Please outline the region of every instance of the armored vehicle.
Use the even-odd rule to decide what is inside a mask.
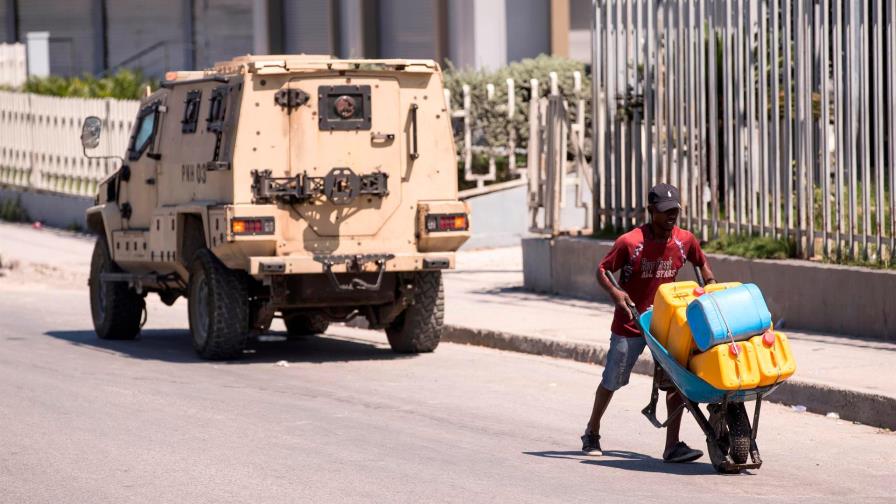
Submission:
[[[439,66],[430,60],[338,60],[323,56],[241,56],[204,71],[169,71],[159,89],[142,99],[121,168],[100,184],[95,205],[87,210],[87,225],[98,235],[89,280],[92,317],[99,338],[134,339],[145,320],[145,295],[153,291],[169,306],[182,296],[187,298],[190,331],[196,352],[207,360],[239,357],[249,339],[267,330],[275,316],[282,317],[290,336],[324,332],[330,322],[365,317],[372,328],[384,329],[395,352],[412,353],[434,351],[442,333],[444,303],[441,271],[454,267],[455,252],[469,237],[469,209],[457,196],[457,161]],[[103,121],[93,116],[84,121],[81,139],[86,151],[98,144]]]

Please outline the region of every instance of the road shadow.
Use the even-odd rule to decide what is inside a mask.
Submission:
[[[580,450],[574,451],[544,451],[522,452],[527,455],[553,459],[563,459],[572,460],[584,464],[608,467],[630,471],[673,474],[687,476],[710,475],[717,474],[709,462],[696,462],[681,464],[666,463],[659,459],[639,453],[627,451],[604,450],[602,457],[595,457],[585,456]]]
[[[241,358],[222,362],[232,364],[275,363],[282,360],[292,363],[319,363],[403,359],[415,356],[396,354],[391,350],[363,340],[331,337],[324,335],[286,338],[285,332],[270,332],[260,339],[253,339],[248,342],[246,350]],[[195,363],[208,362],[198,357],[193,349],[189,332],[184,329],[148,329],[142,331],[136,340],[130,341],[103,340],[98,338],[93,330],[67,330],[49,331],[44,334],[77,346],[116,353],[137,359],[156,360],[175,363]]]

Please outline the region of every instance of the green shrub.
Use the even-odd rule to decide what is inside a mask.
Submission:
[[[713,252],[755,259],[784,259],[796,257],[796,245],[792,240],[778,239],[762,236],[740,235],[722,235],[718,239],[707,242],[703,248],[705,252]]]
[[[99,78],[88,74],[78,77],[66,77],[54,76],[29,78],[23,87],[22,91],[38,94],[65,97],[93,98],[138,99],[142,96],[146,86],[158,87],[158,82],[145,78],[141,72],[127,69],[123,69],[111,75]]]
[[[586,128],[590,121],[590,79],[586,76],[584,63],[564,58],[542,55],[533,59],[524,59],[493,71],[483,70],[458,70],[449,61],[444,72],[445,86],[451,93],[451,108],[457,110],[463,107],[463,84],[470,85],[471,104],[470,123],[474,145],[500,148],[508,145],[511,130],[515,131],[516,149],[524,149],[528,146],[529,126],[529,103],[532,92],[530,79],[539,79],[538,97],[548,96],[550,92],[549,72],[556,72],[561,93],[567,98],[571,122],[577,121],[576,115],[573,71],[580,71],[582,78],[580,96],[587,100],[584,108]],[[512,121],[507,120],[507,92],[506,81],[509,77],[514,79],[516,112]],[[460,150],[463,145],[463,128],[455,131],[456,144]],[[487,97],[487,86],[490,82],[496,88],[491,102]],[[524,161],[518,155],[517,163],[521,165]],[[590,147],[586,146],[586,155],[590,155]],[[476,167],[479,160],[473,160]],[[507,179],[499,176],[499,181]]]
[[[27,212],[22,205],[20,197],[10,198],[0,201],[0,220],[11,222],[27,222],[31,220]]]

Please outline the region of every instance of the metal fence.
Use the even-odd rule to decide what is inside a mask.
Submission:
[[[580,72],[574,70],[571,74],[572,89],[562,90],[559,84],[559,75],[555,72],[549,72],[543,81],[534,78],[524,83],[509,79],[499,82],[485,84],[483,91],[491,110],[497,112],[490,120],[499,128],[506,130],[506,143],[489,142],[486,134],[481,130],[492,126],[485,117],[477,117],[472,103],[473,87],[467,84],[461,85],[461,96],[453,96],[449,89],[445,89],[444,94],[454,126],[458,152],[465,182],[475,182],[480,189],[488,182],[498,181],[497,158],[506,158],[510,176],[523,178],[533,172],[533,158],[530,154],[530,148],[534,145],[538,149],[539,143],[532,144],[530,139],[539,136],[545,117],[539,115],[539,97],[545,92],[553,96],[562,95],[574,104],[576,120],[571,124],[571,133],[585,141],[585,106],[587,97],[583,90],[583,77]],[[518,136],[513,123],[518,120],[528,120],[528,135]],[[481,171],[474,167],[474,154],[483,154],[487,159],[487,170]],[[499,99],[498,86],[501,87],[503,101]],[[525,156],[525,163],[518,161]]]
[[[24,44],[5,44],[0,44],[0,86],[18,87],[24,84],[27,77],[26,52]]]
[[[131,128],[140,102],[128,100],[63,98],[11,92],[0,92],[0,184],[82,196],[93,196],[98,182],[117,169],[118,160],[89,159],[84,157],[80,140],[81,125],[84,118],[91,115],[104,119],[103,133],[100,145],[90,154],[101,155],[121,155],[125,150]]]
[[[893,262],[896,231],[896,188],[893,181],[896,162],[896,2],[881,0],[594,0],[592,41],[593,89],[596,195],[598,225],[623,229],[645,221],[645,191],[660,180],[680,186],[683,199],[682,224],[707,239],[724,232],[794,239],[801,255]]]
[[[498,100],[496,83],[485,84],[484,96],[497,114],[492,114],[493,125],[485,118],[475,116],[475,109],[472,105],[472,89],[470,85],[461,86],[462,96],[453,103],[451,92],[446,88],[445,97],[456,131],[457,146],[464,180],[477,183],[477,195],[489,189],[484,183],[497,181],[497,158],[506,157],[509,175],[528,184],[527,201],[530,232],[555,235],[572,230],[561,228],[561,210],[569,206],[567,189],[572,188],[575,207],[583,210],[585,217],[579,222],[590,230],[593,213],[592,174],[586,155],[586,95],[583,91],[583,75],[575,70],[571,75],[572,89],[563,90],[559,84],[560,79],[556,72],[549,72],[545,81],[530,79],[526,88],[510,78],[503,82],[505,100]],[[476,128],[485,129],[492,127],[506,129],[506,143],[497,144],[488,142],[487,135]],[[513,122],[520,119],[523,106],[528,127],[523,139],[518,134]],[[477,171],[474,167],[473,154],[483,154],[487,159],[487,171]],[[495,185],[498,191],[507,188],[504,184]],[[518,161],[525,155],[525,163]],[[543,91],[549,94],[542,98]]]

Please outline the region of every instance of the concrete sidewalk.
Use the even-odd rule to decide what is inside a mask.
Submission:
[[[511,248],[463,252],[458,257],[458,270],[445,273],[447,331],[443,340],[594,363],[603,365],[609,344],[609,332],[614,308],[608,304],[531,293],[522,290],[522,262],[520,248]],[[781,330],[788,335],[797,363],[797,373],[768,397],[771,401],[805,406],[809,411],[824,414],[834,412],[844,419],[896,430],[896,382],[892,379],[896,358],[896,344],[838,336],[806,333],[784,326]],[[653,364],[649,352],[645,351],[636,367],[635,372],[647,374],[652,372]],[[595,370],[595,387],[599,380],[600,371]]]

